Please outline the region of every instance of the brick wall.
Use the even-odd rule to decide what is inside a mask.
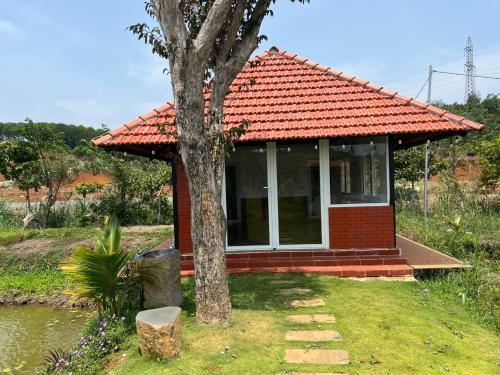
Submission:
[[[190,198],[187,178],[181,161],[179,159],[176,161],[177,195],[178,217],[178,239],[176,239],[178,242],[177,246],[181,253],[192,253],[192,243],[190,226],[191,218],[191,213]]]
[[[395,247],[394,227],[394,215],[393,206],[374,206],[370,207],[333,207],[329,208],[330,249],[367,248],[391,248]]]

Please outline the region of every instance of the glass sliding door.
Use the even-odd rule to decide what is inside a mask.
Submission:
[[[278,210],[279,245],[309,245],[322,243],[321,222],[321,212],[320,155],[318,142],[309,142],[305,143],[276,143],[276,174]]]
[[[225,189],[226,201],[227,231],[227,240],[228,246],[270,246],[269,213],[267,156],[266,145],[261,146],[237,146],[226,161],[225,179],[226,183]]]

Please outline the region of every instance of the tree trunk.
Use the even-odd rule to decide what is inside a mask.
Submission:
[[[190,147],[189,152],[182,152],[190,187],[191,203],[191,232],[194,254],[195,279],[196,287],[196,315],[199,322],[211,324],[223,323],[228,320],[231,309],[229,294],[226,265],[225,242],[226,223],[221,203],[220,189],[216,187],[212,162],[199,149]]]
[[[176,124],[181,156],[186,172],[191,200],[191,230],[194,258],[196,293],[196,314],[198,322],[209,324],[218,324],[227,322],[231,311],[226,264],[225,243],[226,223],[221,200],[222,179],[217,172],[224,162],[223,153],[215,152],[206,127],[204,114],[203,79],[204,69],[200,69],[196,59],[188,55],[184,57],[185,69],[180,70],[177,76],[173,73],[173,83],[176,100]]]
[[[30,195],[30,191],[29,187],[26,191],[27,208],[29,213],[31,213],[31,202]]]

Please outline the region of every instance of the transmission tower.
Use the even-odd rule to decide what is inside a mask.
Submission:
[[[464,67],[464,72],[466,77],[465,88],[465,102],[467,102],[471,97],[476,96],[475,83],[474,79],[475,73],[475,68],[473,60],[473,48],[472,41],[470,37],[468,37],[467,44],[464,50],[464,54],[466,59]]]

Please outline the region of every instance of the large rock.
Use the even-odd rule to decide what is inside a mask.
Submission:
[[[181,309],[178,307],[164,307],[162,308],[147,310],[139,312],[136,317],[136,326],[139,339],[140,351],[144,354],[148,353],[158,358],[169,359],[176,357],[180,351],[182,341],[181,324]]]
[[[143,309],[151,309],[168,306],[180,306],[182,303],[181,278],[180,271],[180,252],[176,249],[165,249],[163,250],[155,250],[139,255],[136,259],[138,265],[139,271],[144,274],[142,285],[143,289]]]

